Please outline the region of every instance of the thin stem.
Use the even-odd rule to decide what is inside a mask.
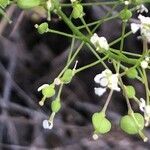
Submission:
[[[100,22],[96,25],[92,31],[92,33],[94,33],[98,27],[102,24],[107,17],[112,13],[115,8],[116,8],[117,4],[115,5],[114,5],[112,9],[109,11],[108,12],[101,20],[101,22]]]
[[[93,48],[88,44],[86,44],[94,55],[95,55],[98,60],[101,60],[101,58]],[[102,61],[102,65],[106,68],[108,69],[107,65],[103,62],[105,61]]]
[[[81,3],[82,6],[93,6],[106,5],[111,5],[121,3],[117,1],[112,1],[110,2],[100,2],[86,3]],[[61,7],[72,7],[72,4],[68,3],[70,4],[61,4]]]
[[[69,66],[73,61],[77,55],[80,51],[84,44],[84,42],[82,42],[74,54],[70,60],[64,68],[60,73],[57,78],[60,78],[64,72]]]
[[[61,91],[62,93],[63,84],[61,84],[59,88],[59,89],[58,93],[57,98],[60,99]]]
[[[84,25],[86,29],[90,36],[92,35],[92,33],[86,23],[83,17],[79,18],[81,19],[81,21]]]
[[[78,73],[84,70],[94,66],[100,63],[109,57],[107,56],[109,55],[106,56],[100,60],[98,60],[94,62],[84,66],[76,70],[75,73]]]
[[[75,42],[75,38],[72,38],[71,46],[68,57],[67,64],[70,60],[72,55]]]
[[[59,31],[51,29],[47,29],[49,30],[46,32],[48,32],[61,35],[64,36],[72,38],[81,39],[80,37],[70,34]]]
[[[109,94],[105,104],[102,110],[102,112],[104,112],[105,113],[107,108],[112,96],[113,92],[112,88]]]

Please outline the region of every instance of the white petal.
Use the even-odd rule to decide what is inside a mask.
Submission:
[[[97,74],[94,78],[94,80],[95,82],[100,84],[100,79],[104,77],[102,73],[101,74]]]
[[[44,88],[49,86],[49,84],[43,84],[43,85],[39,87],[37,91],[39,92],[40,91]]]
[[[139,8],[138,12],[143,13],[144,12],[148,13],[148,10],[143,4],[140,6],[140,10]]]
[[[140,25],[139,24],[131,23],[131,30],[133,34],[135,33],[140,29]]]
[[[104,77],[100,79],[100,85],[104,87],[106,87],[107,86],[109,81],[108,82],[108,78]]]
[[[92,37],[90,39],[91,43],[95,45],[97,42],[99,38],[97,34],[95,32]]]
[[[109,45],[106,38],[104,37],[99,37],[98,42],[98,43],[100,47],[101,48],[107,50],[109,49]]]
[[[141,62],[141,66],[144,70],[145,69],[148,67],[148,62],[144,60]]]
[[[106,88],[102,88],[101,87],[97,88],[94,88],[95,92],[96,95],[101,96],[106,92]]]
[[[141,111],[144,112],[145,110],[145,108],[146,104],[144,99],[142,98],[140,98],[141,103],[139,105]]]
[[[140,14],[138,17],[138,18],[141,22],[143,24],[150,24],[150,17],[146,17]]]
[[[145,113],[150,117],[150,105],[146,105],[145,109]]]

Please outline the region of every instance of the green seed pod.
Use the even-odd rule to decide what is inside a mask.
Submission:
[[[54,84],[53,86],[52,84],[42,89],[42,93],[44,97],[49,98],[55,95],[55,93]]]
[[[120,15],[119,15],[122,20],[126,22],[127,21],[132,17],[132,12],[131,11],[127,9],[123,9],[120,13]]]
[[[134,87],[132,86],[125,86],[126,93],[129,99],[130,97],[130,99],[134,98],[136,93]]]
[[[92,123],[96,133],[104,134],[110,131],[111,127],[111,125],[110,121],[106,118],[105,119],[105,114],[103,113],[94,113],[92,117]]]
[[[62,82],[66,84],[70,83],[73,77],[74,76],[73,71],[72,69],[67,69],[64,73],[61,79]]]
[[[0,5],[3,9],[9,5],[10,4],[10,0],[0,0]]]
[[[126,72],[127,77],[132,78],[130,79],[135,79],[138,75],[138,73],[136,69],[134,68],[132,69],[130,69],[130,70]]]
[[[51,104],[51,108],[53,113],[54,112],[57,113],[60,109],[61,108],[61,104],[59,99],[54,100]]]
[[[120,126],[123,131],[129,134],[138,134],[140,130],[141,131],[144,127],[144,119],[142,115],[138,113],[134,113],[134,115],[133,113],[134,117],[131,115],[126,115],[121,118],[120,122]],[[135,121],[134,119],[135,116]]]
[[[39,25],[35,25],[35,26],[37,29],[39,34],[41,34],[46,33],[49,28],[48,27],[48,23],[45,22]]]
[[[22,9],[30,9],[34,7],[39,6],[41,2],[41,0],[17,0],[17,6]]]
[[[77,3],[76,2],[73,6],[73,8],[72,15],[74,19],[76,19],[82,17],[84,13],[83,10],[83,6],[81,4]]]

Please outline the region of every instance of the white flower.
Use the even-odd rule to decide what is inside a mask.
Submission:
[[[148,126],[150,122],[150,105],[146,105],[146,103],[144,99],[142,98],[140,98],[140,102],[139,107],[142,112],[144,112],[144,116],[146,123],[145,121],[145,126]]]
[[[142,12],[148,13],[148,9],[142,4],[143,5],[138,6],[138,8],[137,12],[140,13],[144,13]]]
[[[147,38],[148,42],[150,42],[150,17],[148,17],[142,16],[141,13],[138,17],[139,21],[140,19],[140,24],[138,24],[132,23],[131,26],[131,30],[134,34],[135,33],[140,29],[141,35]]]
[[[103,95],[106,91],[107,88],[110,88],[112,90],[120,91],[120,88],[118,86],[118,74],[112,74],[111,70],[107,69],[103,71],[102,72],[101,74],[97,74],[94,79],[94,81],[102,86],[103,87],[94,88],[95,92],[95,94],[99,96]]]
[[[51,112],[53,113],[51,114],[49,120],[44,120],[43,123],[43,128],[46,129],[52,129],[53,127],[53,123],[55,115],[55,112]]]
[[[72,4],[73,3],[77,1],[78,0],[70,0]]]
[[[43,123],[43,128],[46,129],[52,129],[53,125],[54,124],[50,124],[48,120],[44,120]]]
[[[131,3],[127,0],[123,3],[126,5],[129,5]]]
[[[135,23],[131,23],[131,30],[133,34],[134,32],[134,34],[140,29],[140,25]]]
[[[43,84],[43,85],[39,87],[37,91],[39,92],[40,91],[46,87],[50,86],[48,85],[50,84]]]
[[[147,55],[143,61],[141,61],[141,67],[144,69],[148,68],[150,58],[149,58]]]
[[[96,50],[105,49],[103,50],[108,50],[109,49],[109,45],[106,38],[104,37],[99,37],[95,32],[92,37],[90,39],[91,43],[96,47]]]
[[[141,63],[141,67],[144,69],[146,69],[148,66],[148,62],[145,60],[144,59]]]

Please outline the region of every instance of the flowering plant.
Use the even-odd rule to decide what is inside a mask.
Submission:
[[[57,77],[49,84],[45,84],[39,87],[38,90],[43,96],[39,103],[43,107],[45,100],[55,97],[51,104],[52,113],[48,120],[43,120],[43,127],[47,129],[52,129],[54,122],[54,118],[61,108],[61,94],[63,87],[72,81],[74,76],[84,70],[97,65],[102,65],[105,69],[99,74],[95,75],[94,81],[100,86],[94,88],[95,94],[101,97],[108,90],[109,94],[103,109],[98,112],[95,112],[92,117],[92,122],[94,131],[93,138],[97,139],[99,134],[105,134],[111,130],[111,122],[106,118],[106,113],[108,105],[114,92],[123,93],[128,107],[128,113],[124,116],[120,118],[120,126],[123,131],[129,134],[138,134],[145,142],[149,139],[144,134],[144,128],[150,125],[150,88],[149,90],[147,71],[150,69],[149,64],[150,59],[149,52],[148,43],[150,43],[150,16],[145,17],[142,13],[148,13],[149,11],[145,6],[145,4],[149,3],[149,0],[121,0],[105,2],[98,2],[84,3],[79,0],[70,0],[70,3],[64,3],[58,0],[13,0],[15,1],[7,0],[0,0],[0,13],[10,22],[11,22],[4,10],[10,5],[15,4],[20,8],[27,11],[36,7],[43,7],[47,15],[47,22],[44,22],[39,25],[35,25],[39,34],[44,34],[48,32],[65,36],[70,37],[72,42],[66,65]],[[110,43],[104,36],[98,35],[95,30],[103,23],[109,20],[116,19],[114,18],[119,18],[122,24],[122,32],[119,38]],[[100,6],[103,5],[110,5],[114,7],[102,18],[91,23],[87,23],[83,17],[87,15],[84,11],[84,7],[91,6]],[[124,48],[124,42],[127,37],[132,34],[135,34],[139,29],[141,37],[137,37],[143,41],[143,49],[141,54],[137,54],[134,52],[127,52]],[[84,46],[86,46],[91,53],[95,56],[97,60],[80,68],[78,68],[76,57]],[[51,14],[54,13],[65,22],[72,32],[72,34],[62,32],[49,28],[48,22],[51,21]],[[140,98],[137,97],[135,88],[131,85],[126,85],[121,78],[125,76],[130,79],[139,80],[145,87],[146,97]],[[143,115],[134,111],[131,105],[131,99],[133,99],[137,104]],[[133,12],[139,13],[137,22],[133,22],[132,17]],[[122,9],[114,17],[112,12],[120,5]],[[71,7],[72,11],[70,15],[65,15],[64,8]],[[113,72],[106,63],[107,59],[111,61],[114,68]],[[73,22],[73,20],[80,20],[83,25],[77,27]],[[75,41],[80,41],[80,45],[74,52]],[[115,43],[120,43],[120,49],[111,48]],[[126,27],[131,26],[131,31],[126,33]],[[73,62],[75,64],[72,69],[71,65]],[[86,33],[81,30],[86,28]],[[57,91],[57,87],[60,89]]]

